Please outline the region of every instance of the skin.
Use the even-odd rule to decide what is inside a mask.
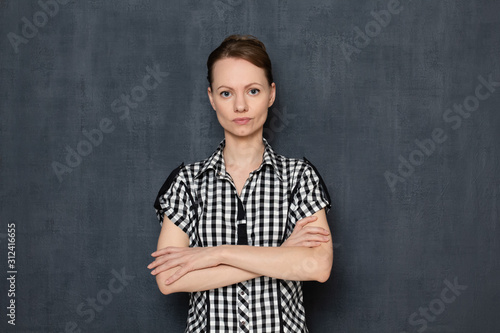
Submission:
[[[214,81],[207,91],[210,102],[217,115],[218,120],[224,130],[226,145],[223,153],[227,171],[232,177],[239,195],[250,172],[258,168],[261,164],[264,147],[262,140],[263,127],[268,114],[268,108],[274,103],[276,92],[276,85],[267,81],[264,70],[243,59],[228,58],[217,61],[214,65],[213,70]],[[244,117],[250,119],[248,123],[243,125],[237,123],[233,120]]]
[[[151,254],[156,259],[147,266],[156,277],[160,291],[164,294],[179,292],[190,292],[214,289],[262,276],[299,281],[313,280],[324,282],[330,277],[333,255],[332,240],[324,208],[313,215],[298,221],[290,237],[279,247],[260,247],[237,245],[227,245],[212,247],[189,247],[189,237],[165,216],[156,251]],[[223,152],[226,170],[230,174],[238,195],[242,191],[250,173],[260,166],[264,150],[264,145],[262,140],[263,130],[269,107],[274,103],[276,92],[276,85],[267,81],[264,70],[243,59],[225,58],[214,63],[213,74],[214,79],[207,91],[210,102],[225,133],[226,145]],[[242,118],[246,118],[246,122],[237,122]]]

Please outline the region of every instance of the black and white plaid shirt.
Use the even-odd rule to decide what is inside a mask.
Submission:
[[[162,224],[164,214],[189,236],[190,247],[202,247],[243,244],[273,247],[280,246],[292,232],[297,221],[322,209],[330,210],[330,199],[326,188],[319,174],[309,161],[284,157],[275,153],[264,138],[265,150],[261,166],[251,174],[239,197],[230,175],[226,171],[222,152],[226,141],[221,142],[217,150],[206,160],[180,167],[173,171],[159,192],[155,205],[158,218]],[[308,332],[305,322],[305,313],[303,305],[302,282],[276,279],[264,276],[213,290],[191,293],[186,332],[251,332],[289,333]]]

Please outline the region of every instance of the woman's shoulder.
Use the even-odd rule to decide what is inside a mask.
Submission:
[[[172,170],[169,176],[173,179],[178,178],[183,181],[188,182],[192,180],[206,164],[208,159],[208,158],[203,160],[186,164],[183,161],[179,166]]]
[[[294,174],[301,173],[311,168],[311,163],[304,156],[303,158],[289,157],[279,154],[275,154],[276,166],[286,173],[290,173]]]
[[[299,158],[291,157],[287,157],[279,154],[275,154],[275,159],[277,168],[281,170],[282,178],[295,185],[301,182],[307,182],[311,181],[315,182],[319,182],[324,185],[325,189],[327,188],[324,182],[320,173],[316,167],[310,160],[305,157]]]
[[[275,156],[278,167],[282,167],[283,176],[293,184],[295,188],[302,183],[311,183],[320,184],[324,192],[327,201],[331,203],[330,197],[327,186],[322,177],[320,173],[316,167],[310,160],[305,157],[301,158],[291,158],[276,154]]]
[[[177,186],[185,187],[189,188],[191,183],[195,176],[198,172],[203,166],[207,160],[197,162],[188,164],[186,164],[183,162],[172,170],[170,172],[163,184],[158,192],[156,199],[154,204],[155,208],[160,209],[160,200],[163,195],[169,190],[172,185]]]

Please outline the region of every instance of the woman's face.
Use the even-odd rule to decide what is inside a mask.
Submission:
[[[225,58],[215,62],[212,73],[213,77],[212,88],[208,87],[208,95],[212,106],[216,112],[218,120],[221,125],[224,129],[226,137],[230,135],[238,137],[249,137],[253,135],[262,134],[263,127],[267,117],[268,109],[274,102],[276,88],[273,82],[270,86],[265,75],[264,69],[260,68],[245,60],[237,58]]]

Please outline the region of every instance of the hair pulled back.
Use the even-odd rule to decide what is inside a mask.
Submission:
[[[273,81],[272,70],[272,65],[264,44],[254,36],[248,35],[230,35],[224,39],[224,40],[216,49],[212,51],[208,58],[207,63],[208,74],[207,78],[211,87],[213,80],[213,67],[216,61],[226,58],[237,58],[245,60],[260,68],[264,69],[265,75],[270,86]]]

